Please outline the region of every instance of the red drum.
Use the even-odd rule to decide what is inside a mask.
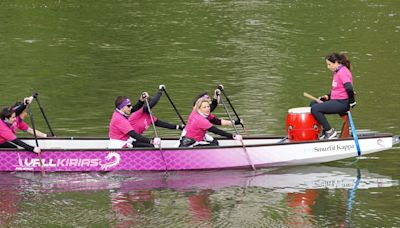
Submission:
[[[305,141],[316,140],[318,139],[318,135],[320,131],[320,124],[316,120],[311,113],[311,107],[300,107],[298,108],[289,109],[286,121],[286,129],[288,136],[289,141]]]

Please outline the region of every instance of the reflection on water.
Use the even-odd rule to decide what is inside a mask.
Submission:
[[[101,222],[118,227],[129,227],[169,225],[180,225],[189,227],[193,225],[224,226],[231,224],[251,224],[255,226],[276,224],[308,226],[314,224],[321,226],[340,223],[347,224],[352,221],[352,213],[354,213],[354,205],[368,197],[368,193],[379,194],[399,186],[399,182],[390,177],[370,172],[366,169],[324,166],[319,165],[279,169],[260,170],[256,172],[239,170],[192,172],[188,171],[163,173],[143,172],[79,173],[47,173],[45,177],[32,173],[1,173],[0,191],[1,203],[1,224],[10,225],[24,223],[24,219],[21,214],[34,218],[42,216],[41,213],[48,213],[48,224],[56,224],[60,221],[66,222],[73,216],[80,214],[79,210],[87,207],[87,215],[75,223],[88,224],[99,217],[90,212],[93,206],[107,215]],[[51,210],[53,205],[63,206],[64,210],[72,210],[64,217]],[[37,210],[29,211],[25,209],[34,205]],[[85,194],[85,199],[79,199]]]

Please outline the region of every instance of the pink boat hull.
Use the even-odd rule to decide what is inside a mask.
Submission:
[[[256,168],[315,164],[339,160],[358,156],[354,142],[352,138],[324,141],[317,141],[286,143],[279,143],[280,138],[245,138],[246,150],[235,141],[221,140],[221,147],[172,148],[172,144],[168,144],[168,139],[164,142],[171,147],[165,147],[161,150],[156,148],[148,149],[105,149],[106,139],[47,139],[39,141],[43,150],[40,156],[31,152],[17,149],[0,149],[0,171],[44,171],[48,172],[69,171],[104,171],[127,170],[157,171],[176,170],[198,170],[244,168],[251,169],[253,164]],[[399,137],[388,134],[378,134],[359,138],[362,154],[364,155],[390,149],[395,144],[400,142]]]
[[[175,170],[215,169],[231,167],[244,167],[249,165],[241,148],[233,148],[229,150],[208,149],[199,151],[171,150],[160,151],[154,150],[129,151],[125,150],[93,151],[46,151],[41,154],[42,166],[38,155],[30,152],[22,151],[12,151],[5,153],[1,153],[0,162],[0,171],[41,171],[42,167],[46,171],[102,171],[125,170],[150,170],[154,171]]]

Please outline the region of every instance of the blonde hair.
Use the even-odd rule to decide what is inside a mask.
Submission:
[[[203,97],[201,98],[200,98],[196,101],[195,105],[195,109],[198,110],[199,110],[202,104],[202,103],[207,102],[209,104],[210,104],[210,100]]]

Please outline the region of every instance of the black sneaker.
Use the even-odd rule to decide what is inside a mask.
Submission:
[[[325,130],[323,130],[318,136],[319,140],[323,140],[325,137]]]
[[[331,129],[325,132],[324,139],[327,140],[332,139],[336,137],[337,133],[332,127]]]

